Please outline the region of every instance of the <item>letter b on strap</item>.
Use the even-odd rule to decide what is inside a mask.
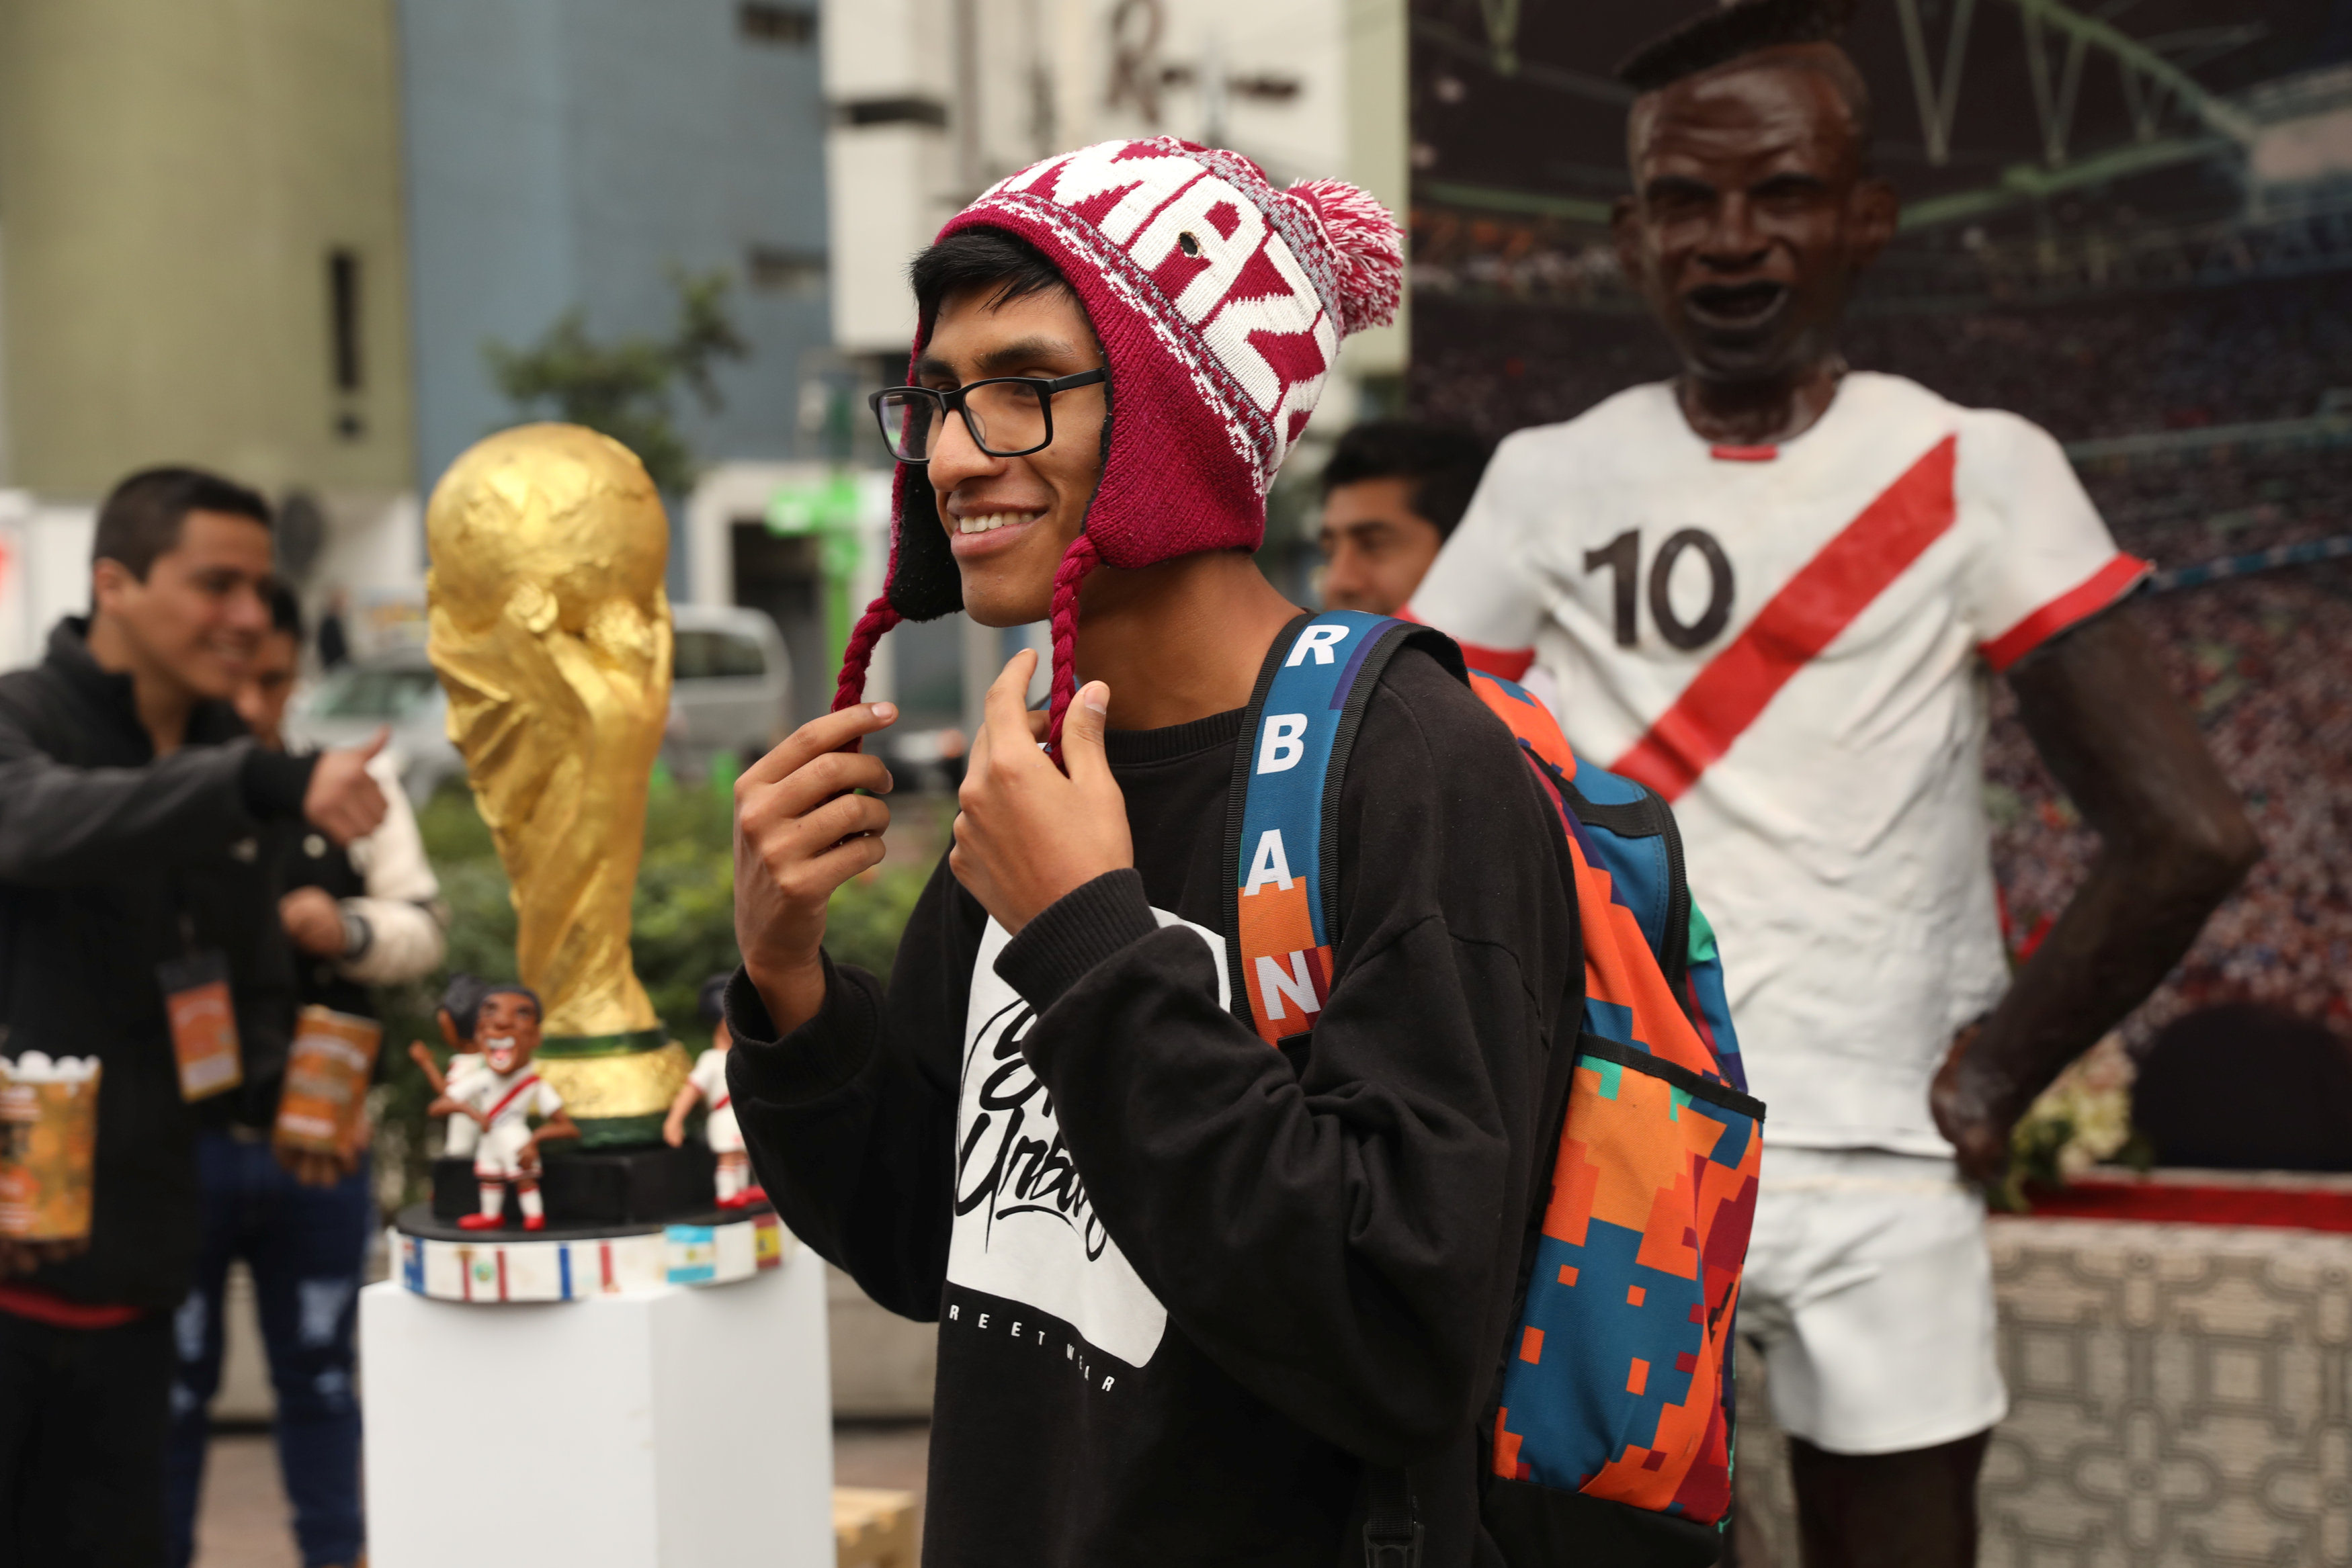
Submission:
[[[1306,748],[1303,738],[1309,726],[1306,714],[1268,714],[1263,722],[1255,773],[1264,774],[1286,771],[1295,768],[1305,756]]]

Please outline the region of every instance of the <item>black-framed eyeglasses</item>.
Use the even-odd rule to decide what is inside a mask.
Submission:
[[[950,409],[961,413],[971,436],[982,453],[998,457],[1022,456],[1043,449],[1053,441],[1052,398],[1055,393],[1108,381],[1107,370],[1099,368],[1060,378],[1013,377],[987,379],[944,391],[914,385],[884,388],[868,398],[893,457],[906,463],[928,462]]]

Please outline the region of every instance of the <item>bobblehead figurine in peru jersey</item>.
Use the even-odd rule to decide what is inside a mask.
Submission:
[[[749,1159],[728,1088],[726,1064],[732,1040],[723,1014],[723,992],[730,977],[719,974],[705,981],[700,993],[700,1015],[713,1030],[713,1044],[699,1055],[688,1079],[671,1103],[663,1128],[664,1140],[674,1148],[684,1143],[687,1117],[698,1100],[709,1104],[703,1135],[717,1159],[716,1184],[719,1207],[740,1209],[765,1200],[766,1194],[751,1181]]]
[[[436,1095],[463,1102],[473,1076],[480,1071],[484,1061],[473,1043],[473,1032],[483,984],[469,974],[453,974],[436,1009],[435,1019],[451,1053],[445,1071],[420,1040],[410,1051]],[[452,1113],[445,1132],[444,1157],[470,1159],[479,1140],[480,1125],[472,1116]]]
[[[480,1065],[461,1076],[454,1071],[428,1113],[470,1119],[479,1129],[473,1151],[481,1209],[458,1222],[466,1229],[495,1229],[503,1226],[505,1186],[516,1184],[525,1230],[541,1230],[545,1223],[539,1182],[541,1144],[548,1140],[580,1136],[559,1095],[541,1079],[531,1061],[541,1044],[541,1004],[535,993],[520,987],[486,987],[475,1006],[471,1043],[479,1054]]]
[[[1853,0],[1747,0],[1701,15],[1627,61],[1629,194],[1613,214],[1619,259],[1683,361],[1675,380],[1623,391],[1571,422],[1509,435],[1407,612],[1459,639],[1472,663],[1514,678],[1536,665],[1575,750],[1673,802],[1694,893],[1721,936],[1727,985],[1752,1091],[1772,1108],[1741,1304],[1742,1330],[1763,1340],[1775,1416],[1789,1434],[1808,1563],[1973,1563],[1975,1475],[2005,1406],[1978,1184],[2003,1176],[2011,1128],[2042,1089],[2156,988],[2259,852],[2250,826],[2125,601],[2147,569],[2119,551],[2054,439],[2013,413],[1958,407],[1904,377],[1848,370],[1837,333],[1853,285],[1896,233],[1897,194],[1870,166],[1870,92],[1837,40]],[[2012,977],[2000,935],[1981,792],[1985,679],[2005,675],[2038,751],[2104,844],[2063,917]]]

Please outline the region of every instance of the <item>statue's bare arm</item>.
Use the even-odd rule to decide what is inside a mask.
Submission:
[[[2070,632],[2016,668],[2010,677],[2025,727],[2049,769],[2101,841],[2090,873],[1983,1027],[1964,1034],[1935,1082],[1932,1100],[1937,1124],[1958,1147],[1963,1171],[1980,1181],[1996,1182],[2006,1169],[2010,1131],[2044,1086],[2147,997],[2187,951],[2210,915],[2260,856],[2261,845],[2238,798],[2163,675],[2146,634],[2128,609],[2113,612]]]

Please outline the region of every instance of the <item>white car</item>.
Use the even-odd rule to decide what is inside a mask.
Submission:
[[[674,608],[674,682],[662,755],[675,771],[691,776],[706,773],[719,752],[732,752],[739,765],[763,754],[787,728],[792,685],[789,655],[772,621],[762,612],[735,607],[678,606]],[[413,648],[355,662],[330,673],[299,701],[286,722],[289,738],[297,745],[333,747],[362,743],[381,726],[390,726],[405,791],[420,806],[444,783],[465,778],[464,761],[446,736],[446,698],[423,650]]]

